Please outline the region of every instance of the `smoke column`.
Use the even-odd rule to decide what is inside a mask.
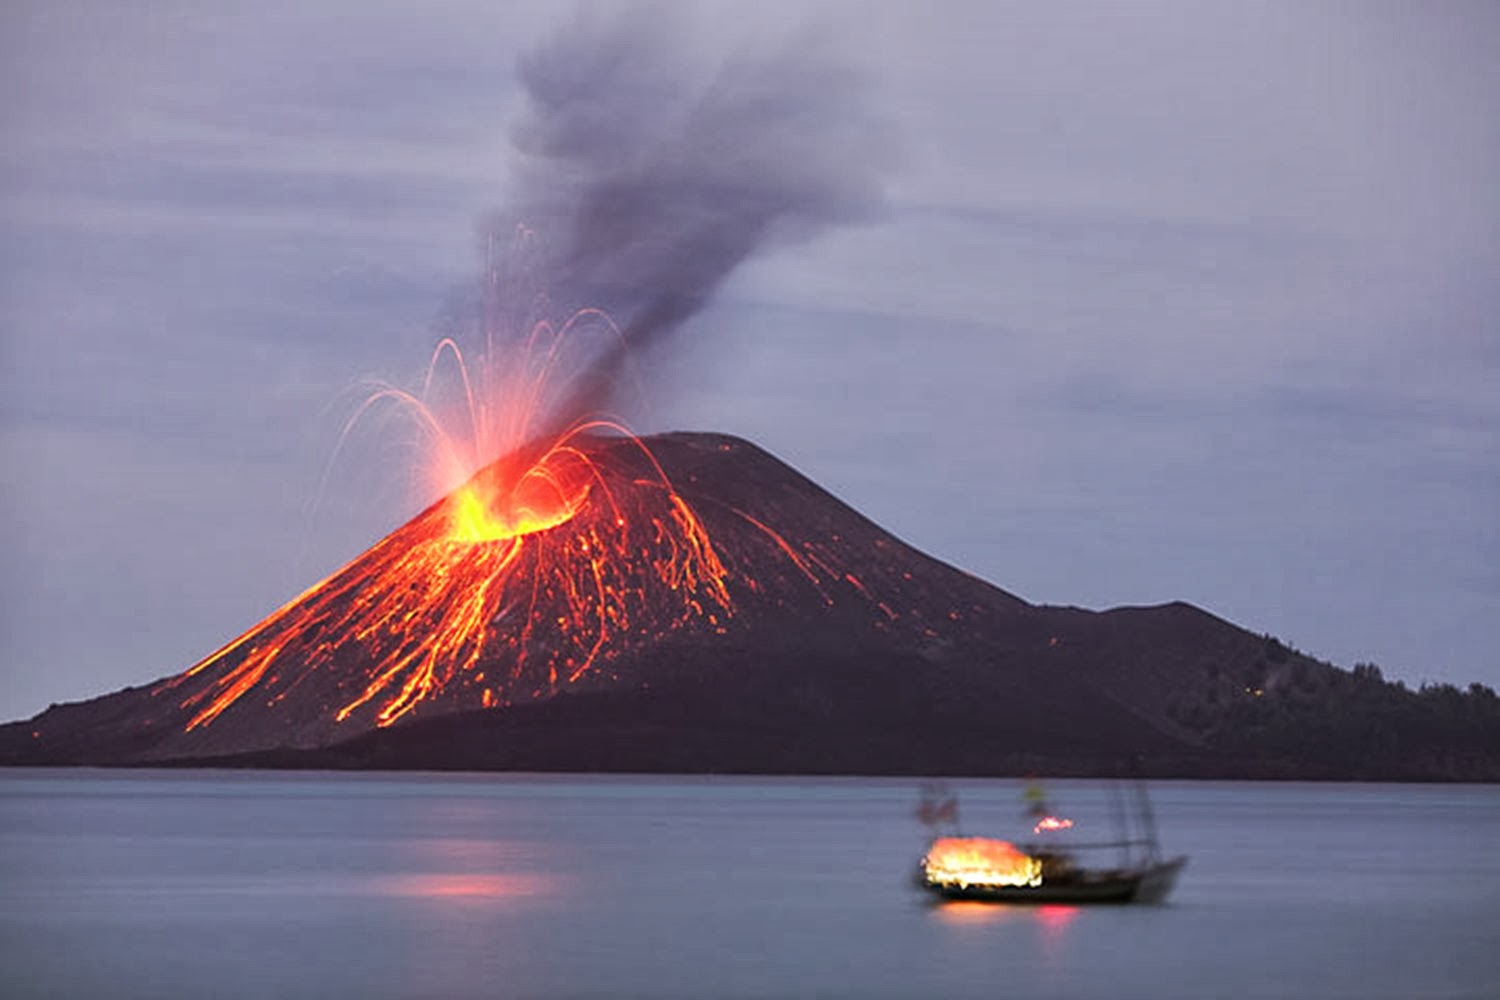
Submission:
[[[714,64],[661,9],[648,6],[589,20],[581,16],[523,56],[518,69],[528,108],[511,135],[518,161],[509,211],[488,222],[490,240],[504,245],[520,225],[536,234],[538,279],[554,303],[570,308],[593,306],[606,310],[620,327],[622,339],[599,351],[553,419],[561,423],[614,404],[621,367],[645,348],[660,344],[705,304],[739,264],[765,247],[810,237],[827,227],[869,219],[883,206],[885,178],[892,161],[890,129],[872,107],[861,75],[836,52],[827,35],[809,30],[791,39],[740,48]]]

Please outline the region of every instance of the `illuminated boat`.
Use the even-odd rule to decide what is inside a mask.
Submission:
[[[1159,851],[1152,814],[1143,786],[1137,786],[1140,837],[1122,836],[1121,840],[1092,844],[1016,844],[995,838],[958,836],[956,800],[950,799],[943,817],[955,831],[952,835],[934,837],[916,869],[916,885],[942,899],[1024,903],[1157,903],[1165,900],[1187,860],[1185,856],[1163,858]],[[1039,794],[1027,789],[1036,822],[1032,832],[1041,835],[1072,828],[1072,821],[1055,816],[1046,808]],[[1107,868],[1082,865],[1077,858],[1090,851],[1118,851],[1118,863]],[[919,813],[925,821],[934,814],[926,799]]]
[[[1087,868],[1077,865],[1070,851],[1016,845],[992,838],[944,837],[933,841],[918,867],[917,882],[923,888],[944,899],[1026,903],[1157,903],[1167,897],[1187,859],[1183,856],[1112,868]]]

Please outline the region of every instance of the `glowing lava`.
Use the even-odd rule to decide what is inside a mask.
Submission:
[[[587,499],[587,484],[567,484],[542,465],[528,469],[516,485],[508,488],[471,482],[454,493],[450,537],[455,542],[479,543],[505,541],[554,528],[573,518]]]
[[[338,723],[365,711],[375,726],[389,725],[427,700],[446,694],[460,707],[488,707],[527,694],[579,681],[607,650],[674,629],[693,616],[706,616],[714,626],[732,613],[724,569],[700,522],[637,441],[573,435],[548,450],[510,486],[500,462],[368,551],[364,556],[271,616],[256,629],[169,683],[174,686],[206,672],[218,675],[182,701],[194,713],[186,728],[205,727],[254,689],[271,709],[308,676],[346,661],[364,665],[360,688],[347,691],[332,713]],[[349,671],[340,671],[336,683],[344,688]]]
[[[609,420],[580,421],[539,442],[533,437],[547,422],[547,377],[556,370],[562,334],[542,325],[526,346],[541,365],[520,364],[502,386],[492,370],[473,380],[454,342],[440,343],[433,364],[450,350],[460,375],[467,438],[453,433],[425,400],[390,387],[381,387],[360,409],[389,398],[411,409],[432,433],[431,474],[445,498],[230,644],[154,690],[159,695],[176,689],[189,732],[209,726],[241,702],[275,712],[303,684],[325,699],[316,717],[285,720],[289,740],[319,739],[331,726],[357,719],[363,728],[389,725],[430,702],[448,711],[500,705],[578,682],[602,661],[699,618],[721,631],[732,610],[724,568],[696,514],[677,492],[645,445]],[[474,464],[502,441],[513,443],[503,457],[474,471]]]

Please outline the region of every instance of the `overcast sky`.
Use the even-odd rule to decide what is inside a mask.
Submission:
[[[1406,681],[1500,682],[1500,5],[1489,3],[973,3],[827,5],[819,10],[814,57],[859,70],[866,121],[847,129],[849,176],[882,189],[866,206],[754,252],[671,338],[639,363],[650,392],[629,414],[637,429],[723,430],[752,438],[909,542],[1031,601],[1101,608],[1181,599],[1344,666],[1368,660]],[[376,421],[333,458],[342,420],[362,378],[419,379],[442,317],[476,274],[484,222],[540,197],[512,141],[527,112],[517,61],[567,20],[557,5],[492,2],[22,2],[0,11],[0,380],[0,543],[0,719],[181,671],[420,509],[407,455]],[[665,7],[676,26],[664,50],[700,68],[802,28],[803,3]],[[600,3],[569,31],[619,15]],[[839,147],[808,138],[809,161]]]

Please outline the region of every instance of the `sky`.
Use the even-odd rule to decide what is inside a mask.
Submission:
[[[1345,667],[1368,661],[1405,682],[1500,683],[1500,67],[1500,6],[1484,3],[904,3],[583,5],[447,0],[418,4],[304,0],[243,4],[18,0],[0,11],[0,546],[0,720],[180,672],[358,553],[431,500],[413,473],[409,432],[380,417],[340,435],[370,378],[416,387],[444,325],[471,297],[488,237],[520,221],[574,265],[557,200],[586,187],[578,165],[609,171],[625,144],[644,225],[683,206],[675,194],[748,205],[744,233],[677,318],[629,362],[639,393],[617,404],[636,430],[718,430],[751,438],[911,544],[1033,602],[1098,608],[1183,600]],[[614,88],[607,111],[550,133],[537,100],[618,70],[657,89]],[[558,303],[619,292],[616,272],[557,266]],[[596,41],[631,26],[639,51],[609,68]],[[747,131],[683,124],[721,104],[746,113]]]

